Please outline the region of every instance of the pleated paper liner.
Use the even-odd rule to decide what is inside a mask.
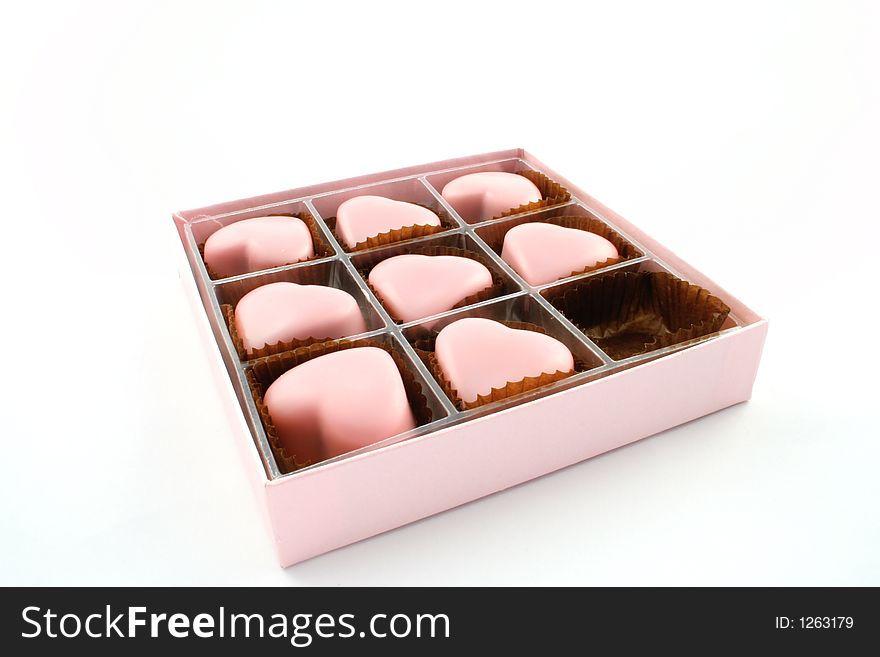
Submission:
[[[592,217],[567,215],[557,217],[539,218],[512,225],[516,220],[500,224],[492,225],[479,229],[480,237],[487,242],[491,248],[500,254],[503,249],[504,238],[507,232],[517,226],[527,223],[546,223],[568,228],[581,230],[601,236],[613,244],[617,250],[619,255],[615,258],[610,258],[578,271],[572,272],[566,276],[580,275],[594,271],[628,260],[640,257],[643,255],[636,247],[602,221]]]
[[[249,354],[245,349],[243,341],[237,331],[233,306],[229,304],[221,304],[220,309],[228,328],[231,338],[239,357],[242,361],[258,359],[318,343],[332,341],[338,339],[330,337],[311,337],[303,339],[293,339],[265,345],[261,348],[253,349]]]
[[[543,373],[539,376],[527,377],[515,382],[508,382],[503,388],[493,388],[489,394],[479,395],[475,401],[466,402],[460,398],[456,390],[444,374],[436,358],[434,350],[437,332],[425,330],[425,337],[417,339],[413,344],[414,349],[438,382],[445,393],[453,401],[459,410],[464,411],[540,388],[554,382],[562,380],[580,372],[586,371],[588,367],[582,362],[575,358],[573,371],[567,372]],[[529,330],[549,335],[548,331],[537,325],[525,322],[499,321],[509,328],[521,330]]]
[[[474,294],[464,297],[450,309],[468,306],[501,295],[504,283],[494,268],[494,264],[487,258],[480,253],[456,247],[438,246],[428,246],[409,249],[394,255],[417,254],[432,256],[453,256],[469,258],[485,266],[491,272],[493,284]],[[383,305],[393,320],[398,323],[402,323],[401,319],[397,317],[383,300],[381,294],[369,282],[369,273],[382,259],[368,267],[360,269],[359,272],[373,292]]]
[[[234,306],[230,304],[221,304],[220,309],[239,357],[242,361],[260,358],[320,342],[338,339],[330,336],[316,336],[303,339],[292,339],[288,341],[282,341],[253,350],[249,355],[236,328]],[[298,270],[296,283],[302,285],[316,285],[327,286],[327,278],[320,268],[312,267],[305,267]],[[236,305],[248,292],[253,291],[255,282],[252,278],[224,284],[227,294],[226,298],[237,298]]]
[[[314,218],[309,212],[301,212],[299,213],[274,213],[262,216],[282,216],[299,218],[307,225],[313,244],[314,255],[308,258],[294,262],[285,263],[276,266],[284,266],[318,259],[333,256],[335,253],[333,249],[326,241],[320,231]],[[205,243],[198,244],[198,249],[201,257],[205,265],[207,273],[212,280],[217,280],[227,277],[216,274],[205,261],[204,254],[204,249]],[[239,275],[252,272],[241,272],[233,275]]]
[[[374,339],[363,339],[359,340],[346,340],[318,343],[270,356],[252,363],[246,370],[246,377],[272,451],[281,472],[288,473],[313,464],[313,461],[301,461],[281,445],[276,429],[264,401],[265,392],[273,382],[286,372],[301,364],[318,357],[347,349],[362,347],[376,347],[382,349],[391,355],[397,367],[404,385],[409,403],[418,426],[424,425],[432,420],[432,413],[421,387],[407,366],[402,356],[387,345]]]
[[[492,218],[497,219],[520,213],[536,210],[566,202],[571,199],[571,194],[565,187],[539,172],[531,170],[521,171],[516,173],[528,179],[536,185],[541,193],[542,200],[526,204],[520,206],[506,211]]]
[[[435,208],[422,204],[414,204],[427,209],[436,214],[441,222],[441,226],[427,225],[414,225],[392,230],[369,237],[364,241],[358,243],[353,247],[349,247],[336,231],[336,216],[328,218],[324,221],[330,228],[337,241],[347,253],[356,252],[418,238],[458,228],[458,226],[445,210],[439,207]]]
[[[727,305],[704,289],[677,278],[666,272],[623,272],[617,271],[574,282],[549,293],[547,299],[613,359],[619,360],[714,333],[720,329],[730,310]]]

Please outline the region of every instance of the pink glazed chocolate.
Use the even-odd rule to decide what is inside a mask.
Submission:
[[[416,204],[395,200],[380,196],[365,195],[352,198],[342,203],[337,210],[335,232],[348,248],[354,248],[356,245],[380,234],[406,227],[423,225],[442,226],[439,217],[432,211]]]
[[[264,400],[282,445],[298,464],[315,463],[377,442],[414,428],[416,424],[398,368],[389,353],[377,347],[357,347],[320,356],[297,366],[285,373],[269,386],[264,396]]]
[[[547,335],[533,331],[511,328],[499,322],[482,318],[465,318],[449,324],[438,333],[435,343],[435,354],[439,367],[461,400],[467,403],[474,402],[481,395],[489,395],[493,389],[502,389],[509,383],[520,381],[527,377],[537,377],[544,373],[571,372],[574,368],[573,355],[563,343]]]
[[[284,216],[266,216],[239,221],[219,229],[208,238],[204,247],[204,259],[209,268],[219,276],[226,277],[289,264],[305,260],[314,256],[314,245],[308,226],[300,218]]]
[[[277,282],[261,286],[244,295],[235,307],[235,327],[247,353],[280,342],[311,339],[332,339],[355,335],[366,331],[367,327],[356,300],[345,291],[320,285],[301,285],[289,282]]]
[[[403,254],[386,259],[374,267],[368,277],[369,282],[391,314],[401,321],[406,322],[449,310],[464,299],[493,285],[492,275],[484,265],[470,258],[448,255]]]
[[[548,223],[534,222],[519,225],[509,230],[505,235],[501,257],[528,283],[533,286],[546,284],[582,271],[608,259],[618,257],[619,253],[610,241],[601,236],[584,230],[569,228]]]
[[[462,176],[447,183],[442,190],[442,196],[467,223],[474,223],[494,218],[511,209],[542,200],[542,195],[537,186],[524,176],[503,172],[479,172]]]

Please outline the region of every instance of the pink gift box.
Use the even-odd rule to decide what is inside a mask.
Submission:
[[[522,149],[510,149],[311,186],[177,213],[173,216],[179,239],[181,280],[191,300],[245,464],[265,511],[282,566],[286,566],[504,489],[749,399],[767,330],[767,321],[651,238]],[[243,292],[270,281],[299,279],[306,268],[313,268],[331,284],[351,292],[360,302],[369,332],[359,335],[384,341],[402,356],[427,397],[433,420],[415,430],[292,473],[283,473],[275,460],[245,376],[250,363],[238,358],[219,306],[236,301]],[[358,273],[358,260],[394,254],[402,247],[436,244],[480,250],[506,278],[502,296],[437,315],[438,325],[468,315],[539,322],[590,367],[586,371],[531,392],[463,412],[443,392],[408,341],[412,326],[395,324]],[[725,302],[732,311],[718,332],[683,343],[615,361],[547,301],[546,294],[556,286],[619,269],[630,271],[664,271],[704,288]],[[537,287],[527,286],[481,238],[497,224],[539,218],[550,213],[598,218],[634,245],[640,255],[600,270]],[[213,281],[209,278],[198,248],[213,231],[234,221],[268,214],[306,211],[311,213],[335,255],[308,262]],[[400,245],[381,247],[374,253],[345,253],[326,223],[343,200],[359,194],[375,194],[427,205],[447,213],[458,227]],[[573,198],[563,204],[489,222],[466,224],[439,195],[444,183],[458,175],[487,170],[516,172],[535,169],[567,188]]]

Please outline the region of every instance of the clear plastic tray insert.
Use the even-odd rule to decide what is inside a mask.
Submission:
[[[542,171],[522,158],[506,158],[485,163],[430,171],[192,220],[185,225],[185,244],[199,287],[207,292],[206,309],[232,382],[269,478],[292,477],[339,460],[439,430],[521,404],[642,364],[738,329],[742,324],[731,314],[717,333],[620,360],[613,360],[553,306],[544,295],[554,287],[611,271],[666,271],[679,278],[687,279],[584,201],[574,196],[567,202],[533,211],[473,224],[466,223],[439,194],[444,184],[457,176],[479,171]],[[360,305],[369,331],[346,339],[370,337],[379,340],[399,353],[421,387],[432,413],[431,422],[381,442],[289,473],[282,473],[274,457],[247,382],[246,372],[253,362],[239,357],[220,309],[223,304],[235,305],[246,292],[270,282],[307,280],[342,289],[353,295]],[[584,364],[583,371],[547,386],[465,411],[458,410],[426,367],[411,344],[427,320],[437,329],[461,317],[475,317],[535,323],[568,346],[577,360]],[[492,263],[494,272],[503,283],[498,295],[490,299],[407,323],[396,323],[363,279],[362,269],[394,255],[421,246],[450,246],[476,252]],[[602,221],[635,247],[636,255],[616,264],[538,287],[529,286],[500,256],[496,238],[506,227],[545,217],[581,215]],[[198,249],[219,228],[240,220],[270,214],[307,212],[313,217],[326,243],[332,246],[333,255],[281,267],[211,280]],[[333,235],[332,225],[338,206],[346,199],[363,194],[375,194],[426,205],[442,215],[449,225],[448,229],[428,236],[355,252],[348,252]]]

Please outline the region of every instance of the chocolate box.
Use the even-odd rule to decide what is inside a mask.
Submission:
[[[363,176],[173,214],[179,242],[181,280],[192,304],[250,479],[262,501],[281,564],[287,566],[523,482],[750,398],[767,330],[767,321],[650,237],[522,149],[511,149]],[[383,344],[403,362],[424,395],[431,419],[413,430],[359,450],[288,473],[276,456],[259,413],[248,371],[255,365],[238,353],[223,313],[249,290],[272,281],[316,281],[352,292],[361,306],[369,332],[349,338]],[[422,319],[405,325],[394,321],[367,285],[362,270],[386,256],[424,247],[449,247],[473,251],[492,264],[501,284],[492,297],[433,316],[438,327],[462,317],[476,316],[534,325],[564,342],[581,365],[577,374],[505,399],[462,411],[445,392],[415,348],[423,334]],[[729,307],[729,315],[712,332],[615,360],[558,308],[559,291],[614,272],[661,272],[703,288]],[[581,217],[627,243],[625,258],[538,288],[527,285],[500,257],[500,240],[508,227],[529,221],[546,221],[561,217]],[[232,222],[265,214],[305,214],[313,219],[324,248],[310,261],[227,278],[211,279],[199,250],[210,233]],[[351,252],[341,246],[332,232],[335,212],[341,202],[358,194],[374,194],[425,205],[444,217],[443,231]],[[464,222],[439,193],[445,183],[457,176],[479,171],[506,171],[553,181],[554,197],[541,207],[524,207],[497,219],[471,224]]]

